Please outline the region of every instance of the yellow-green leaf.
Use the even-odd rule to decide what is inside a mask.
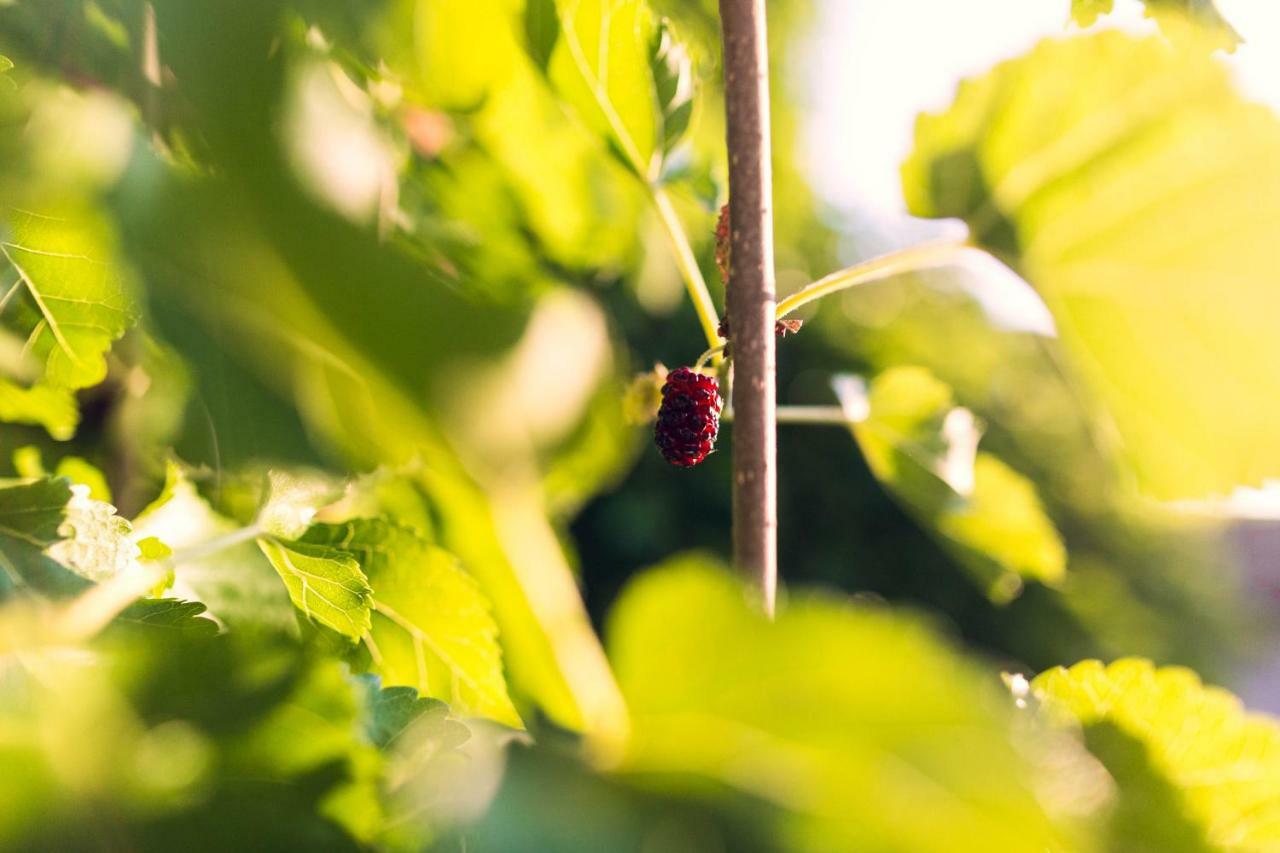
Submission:
[[[1237,698],[1225,690],[1204,686],[1195,672],[1179,667],[1156,668],[1149,660],[1125,659],[1106,665],[1094,659],[1043,673],[1030,685],[1052,719],[1082,726],[1087,746],[1105,766],[1117,783],[1118,800],[1110,821],[1112,849],[1131,851],[1207,850],[1252,851],[1280,849],[1280,727],[1273,718],[1247,712]]]
[[[1280,314],[1280,292],[1273,278],[1280,265],[1280,120],[1268,109],[1245,100],[1233,87],[1228,71],[1203,51],[1177,49],[1159,37],[1141,39],[1112,31],[1044,43],[1022,58],[1001,65],[981,79],[964,83],[949,111],[919,119],[914,152],[903,169],[904,189],[913,214],[964,218],[978,243],[1004,257],[1037,288],[1054,314],[1062,339],[1087,387],[1105,404],[1145,491],[1158,498],[1201,497],[1280,475],[1280,445],[1272,437],[1280,416],[1280,342],[1272,319]]]
[[[872,471],[890,493],[930,531],[935,533],[994,601],[1007,603],[1021,591],[1024,578],[1052,584],[1061,580],[1066,569],[1067,553],[1055,526],[1046,514],[1033,482],[991,454],[977,450],[981,430],[969,411],[955,406],[951,388],[921,367],[898,367],[880,374],[866,390],[858,380],[838,380],[837,389],[854,433]]]
[[[56,216],[10,208],[0,214],[0,324],[25,337],[27,350],[43,363],[42,382],[53,387],[75,389],[98,384],[106,375],[105,354],[136,318],[117,271],[107,260],[104,238],[87,218]]]
[[[387,685],[414,686],[421,694],[446,701],[456,714],[484,716],[512,726],[521,726],[520,718],[510,700],[504,675],[497,628],[489,602],[473,578],[463,571],[454,555],[427,542],[411,529],[380,519],[358,519],[339,524],[314,524],[298,544],[345,554],[356,560],[371,584],[372,627],[366,641],[375,670]]]
[[[281,577],[295,606],[308,618],[354,640],[360,640],[369,631],[371,588],[357,561],[349,555],[336,549],[295,542],[286,542],[270,537],[263,537],[258,540],[259,546]]]
[[[628,167],[643,179],[655,179],[660,172],[664,155],[678,142],[688,126],[693,110],[691,73],[689,59],[665,21],[658,19],[643,0],[556,0],[560,30],[545,66],[547,75],[562,98],[571,105],[589,128],[602,137]],[[536,50],[545,50],[548,40],[530,35],[536,61],[543,59]],[[544,15],[536,20],[543,26],[547,23]]]
[[[747,603],[747,591],[728,573],[690,558],[653,570],[632,584],[614,611],[609,626],[609,650],[632,715],[632,733],[621,768],[630,773],[691,775],[751,795],[778,809],[787,850],[983,851],[1068,849],[1031,791],[1032,773],[1010,743],[1010,704],[994,696],[992,681],[915,620],[883,610],[816,596],[795,596],[781,606],[774,622]]]

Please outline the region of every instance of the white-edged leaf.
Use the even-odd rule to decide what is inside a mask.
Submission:
[[[117,515],[115,507],[103,501],[90,498],[90,486],[77,483],[70,486],[70,496],[57,531],[60,538],[45,550],[49,556],[83,577],[96,582],[108,580],[124,573],[138,570],[141,550],[132,537],[132,527],[127,520]]]

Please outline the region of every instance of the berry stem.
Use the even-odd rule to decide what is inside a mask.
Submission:
[[[768,53],[765,0],[720,0],[724,53],[727,152],[729,163],[730,241],[730,275],[726,301],[733,338],[734,377],[731,394],[735,420],[733,435],[733,559],[736,566],[756,588],[764,613],[773,615],[777,580],[777,539],[775,325],[776,296],[774,275]]]
[[[918,271],[960,264],[969,254],[981,254],[980,250],[974,248],[963,242],[948,241],[927,243],[883,255],[827,275],[785,298],[777,304],[776,315],[780,319],[805,305],[829,295],[852,287]]]
[[[722,343],[712,347],[706,351],[700,356],[695,365],[695,369],[700,370],[712,359],[722,355],[727,346],[727,343]]]
[[[680,220],[669,197],[663,188],[650,183],[648,187],[651,197],[672,247],[677,264],[705,335],[709,346],[715,347],[720,339],[717,331],[720,321],[706,283]]]

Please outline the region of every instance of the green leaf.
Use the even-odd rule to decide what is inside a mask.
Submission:
[[[525,46],[533,62],[541,72],[546,73],[560,34],[560,24],[557,7],[557,0],[527,0],[525,7],[524,29],[526,41]]]
[[[173,561],[177,596],[199,600],[208,607],[211,615],[232,628],[254,626],[286,631],[297,631],[295,612],[287,592],[271,564],[240,525],[216,513],[202,497],[177,464],[171,461],[167,464],[166,479],[161,494],[134,519],[134,532],[139,541],[153,536],[174,551]]]
[[[1280,846],[1280,727],[1272,717],[1246,712],[1237,698],[1223,689],[1203,686],[1195,672],[1179,667],[1156,668],[1149,660],[1125,659],[1106,665],[1092,659],[1066,669],[1059,667],[1039,675],[1030,685],[1052,719],[1082,726],[1086,745],[1106,767],[1118,786],[1118,801],[1111,817],[1112,849],[1137,851],[1266,850]]]
[[[207,609],[202,603],[169,598],[141,599],[130,605],[116,617],[116,624],[131,628],[156,629],[186,632],[196,635],[210,636],[219,632],[215,621],[203,616]]]
[[[1087,27],[1092,25],[1100,15],[1108,14],[1113,10],[1114,0],[1071,0],[1071,17],[1074,22],[1081,27]]]
[[[67,505],[72,496],[69,484],[61,479],[45,479],[27,484],[0,487],[0,600],[20,590],[31,590],[49,595],[64,596],[76,594],[88,586],[87,581],[47,554],[47,549],[62,539]]]
[[[678,143],[688,126],[693,107],[691,72],[687,54],[675,39],[667,22],[658,19],[643,0],[556,0],[561,32],[547,64],[535,53],[535,62],[545,66],[547,75],[562,98],[574,107],[581,119],[617,153],[624,164],[644,180],[654,180],[661,172],[664,156]],[[546,37],[529,44],[546,46]]]
[[[3,55],[0,55],[0,74],[10,70],[14,67],[14,63],[7,57]]]
[[[72,483],[85,486],[88,490],[88,496],[95,501],[110,503],[112,499],[111,491],[105,476],[101,470],[83,458],[76,456],[64,456],[58,463],[55,469],[55,476],[68,478]]]
[[[428,103],[455,110],[476,109],[493,90],[501,86],[514,73],[521,48],[517,36],[520,3],[510,0],[435,0],[415,4],[414,41],[418,60],[419,80]]]
[[[608,647],[632,715],[632,733],[621,768],[629,773],[693,775],[754,796],[783,812],[782,830],[794,850],[978,851],[1068,849],[1032,794],[1029,770],[1009,741],[1009,703],[997,700],[990,680],[915,620],[886,611],[810,595],[792,595],[772,622],[747,603],[746,590],[725,572],[688,558],[651,571],[632,584],[610,618]]]
[[[43,384],[25,387],[0,377],[0,421],[12,423],[32,424],[44,427],[51,436],[58,440],[68,440],[73,436],[79,421],[79,412],[71,389],[53,387]]]
[[[1280,196],[1269,189],[1280,179],[1280,122],[1272,112],[1239,97],[1225,68],[1199,51],[1178,50],[1158,38],[1138,39],[1111,31],[1069,40],[1045,42],[1025,57],[999,66],[985,78],[964,84],[948,112],[919,119],[914,152],[903,168],[904,190],[915,215],[965,218],[977,243],[1003,256],[1036,287],[1054,314],[1061,337],[1086,385],[1105,404],[1144,490],[1157,498],[1204,497],[1280,475],[1280,445],[1270,439],[1271,426],[1280,421],[1280,376],[1258,366],[1280,363],[1280,339],[1269,320],[1280,312],[1280,294],[1272,280],[1280,255]]]
[[[371,588],[357,561],[348,554],[336,549],[299,542],[286,542],[270,537],[260,537],[257,543],[285,583],[294,604],[307,618],[332,629],[353,640],[361,640],[370,629],[370,608]]]
[[[661,148],[664,155],[670,152],[680,141],[688,129],[693,113],[693,84],[691,63],[687,52],[672,31],[669,21],[661,20],[656,27],[650,49],[650,66],[660,116],[662,120],[662,137]]]
[[[105,259],[104,238],[83,218],[63,218],[10,208],[0,215],[0,313],[0,324],[25,338],[30,352],[44,364],[42,381],[53,388],[74,389],[97,385],[106,375],[105,353],[137,318],[117,272]]]
[[[465,725],[448,719],[449,707],[440,700],[420,696],[412,687],[399,686],[379,688],[375,681],[371,684],[367,705],[366,730],[370,738],[379,748],[386,749],[392,746],[399,737],[413,725],[427,725],[439,731],[442,748],[452,748],[466,741],[470,734]]]
[[[367,643],[375,672],[389,685],[413,686],[423,695],[445,700],[457,714],[485,716],[511,726],[521,726],[520,718],[508,696],[497,629],[489,602],[473,578],[461,569],[454,555],[423,540],[411,530],[381,519],[359,519],[339,524],[315,524],[297,544],[348,555],[362,567],[372,589],[372,625]]]
[[[843,406],[853,422],[851,428],[874,474],[903,506],[942,541],[994,601],[1005,603],[1020,593],[1024,578],[1054,585],[1065,575],[1067,552],[1031,481],[988,452],[978,450],[980,429],[969,411],[955,406],[951,389],[922,367],[899,367],[878,375],[867,392],[858,380],[839,382],[837,388]]]
[[[1187,24],[1200,28],[1212,46],[1232,51],[1243,41],[1240,35],[1221,13],[1217,7],[1215,0],[1143,0],[1148,17],[1154,17],[1176,37],[1180,35]],[[1100,15],[1108,14],[1113,10],[1114,0],[1071,0],[1071,19],[1081,27],[1091,26]]]

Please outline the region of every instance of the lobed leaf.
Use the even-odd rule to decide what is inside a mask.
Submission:
[[[456,713],[484,716],[512,726],[521,726],[520,718],[508,696],[497,629],[489,603],[474,579],[464,572],[452,554],[427,542],[409,529],[381,519],[357,519],[338,524],[318,524],[309,529],[297,545],[327,550],[351,557],[364,572],[371,587],[372,622],[366,642],[373,662],[372,669],[388,685],[414,686],[422,695],[445,700]]]
[[[1232,51],[1244,40],[1221,13],[1214,0],[1143,0],[1148,17],[1155,17],[1164,26],[1170,28],[1176,37],[1187,24],[1202,29],[1212,45]],[[1100,15],[1108,14],[1113,10],[1114,0],[1071,0],[1071,19],[1081,27],[1091,26]]]
[[[1110,31],[1064,41],[1051,41],[961,87],[950,110],[918,120],[914,152],[902,170],[910,210],[917,215],[965,218],[977,243],[1005,258],[1035,286],[1051,309],[1075,370],[1106,407],[1143,490],[1158,498],[1204,497],[1280,475],[1280,446],[1269,437],[1280,416],[1280,377],[1266,366],[1280,362],[1280,341],[1270,320],[1280,312],[1280,294],[1273,281],[1280,253],[1280,118],[1239,96],[1226,69],[1202,52],[1177,49],[1159,38],[1141,39]]]
[[[1150,661],[1131,658],[1105,665],[1096,659],[1050,670],[1037,677],[1030,686],[1051,718],[1082,726],[1087,746],[1106,767],[1118,786],[1119,801],[1111,818],[1112,850],[1270,850],[1280,845],[1280,725],[1271,717],[1246,712],[1239,700],[1225,690],[1204,686],[1195,672],[1179,667],[1156,668]]]
[[[75,389],[96,385],[106,376],[105,353],[137,318],[117,271],[106,261],[102,238],[87,221],[10,208],[0,215],[0,311],[0,324],[26,338],[26,348],[43,364],[42,381],[52,388]]]
[[[307,618],[336,631],[352,640],[361,640],[370,629],[371,598],[372,592],[367,579],[356,560],[348,554],[336,549],[302,542],[287,542],[271,537],[260,537],[258,544],[284,582],[293,603]]]

